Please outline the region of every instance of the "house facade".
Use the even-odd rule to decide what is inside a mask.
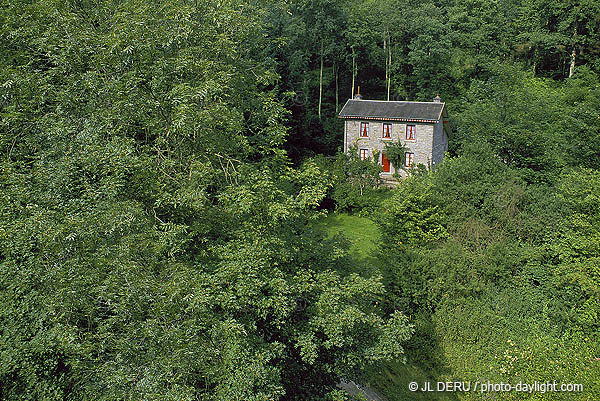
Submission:
[[[348,152],[355,145],[362,159],[377,155],[379,164],[383,167],[382,178],[391,178],[394,173],[398,173],[404,178],[407,174],[406,170],[421,164],[432,170],[441,162],[448,147],[449,129],[447,111],[445,105],[438,96],[431,102],[388,101],[364,100],[358,95],[353,99],[348,100],[339,113],[339,117],[344,119],[344,152]],[[405,157],[406,161],[404,166],[394,166],[387,158],[385,154],[385,142],[398,142],[398,138],[408,148]]]

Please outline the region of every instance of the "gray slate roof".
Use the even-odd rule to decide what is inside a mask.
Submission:
[[[427,120],[436,121],[442,119],[442,113],[445,103],[431,102],[390,101],[365,100],[349,99],[339,113],[339,117],[344,118],[362,118],[385,119],[418,120]]]

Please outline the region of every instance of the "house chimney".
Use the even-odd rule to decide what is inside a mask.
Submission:
[[[442,99],[440,98],[439,94],[439,92],[433,100],[433,102],[438,103],[442,103]]]
[[[354,96],[354,99],[357,100],[362,100],[363,97],[362,96],[360,93],[360,86],[358,86],[358,88],[357,92]]]

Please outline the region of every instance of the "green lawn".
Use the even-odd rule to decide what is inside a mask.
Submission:
[[[373,221],[367,218],[345,214],[332,213],[323,218],[318,220],[317,224],[326,230],[330,237],[332,237],[340,233],[351,242],[350,254],[360,260],[375,260],[372,253],[377,249],[377,244],[380,239],[380,234],[378,228]]]

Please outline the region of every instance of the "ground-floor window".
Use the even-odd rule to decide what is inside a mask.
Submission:
[[[368,149],[360,149],[359,151],[359,155],[361,160],[364,160],[368,158]]]
[[[412,167],[414,163],[414,153],[408,152],[406,152],[405,155],[405,167]]]

